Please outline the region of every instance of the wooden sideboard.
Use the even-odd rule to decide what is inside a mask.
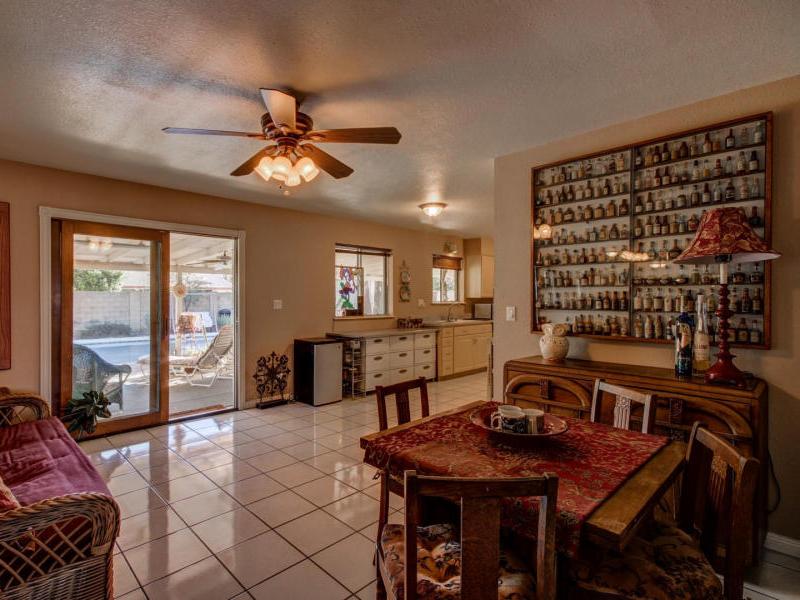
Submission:
[[[609,383],[652,393],[657,397],[656,432],[686,442],[694,422],[701,421],[746,454],[754,456],[761,462],[760,479],[755,500],[753,526],[753,559],[757,558],[766,533],[768,465],[768,389],[765,381],[755,378],[749,380],[745,389],[706,384],[701,376],[686,380],[676,378],[672,369],[649,367],[568,358],[564,363],[551,363],[537,356],[511,360],[504,364],[504,383],[506,402],[543,409],[552,413],[589,419],[594,381],[599,378]]]

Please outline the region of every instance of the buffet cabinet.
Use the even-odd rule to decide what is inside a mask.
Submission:
[[[589,419],[595,379],[656,395],[657,405],[655,432],[677,440],[687,441],[694,423],[700,421],[746,454],[754,456],[760,460],[760,478],[754,505],[753,534],[753,557],[757,558],[766,533],[768,471],[769,473],[767,386],[765,381],[755,378],[749,379],[744,389],[706,384],[701,376],[688,380],[676,378],[672,369],[619,364],[569,358],[562,363],[551,363],[538,356],[511,360],[504,364],[505,402],[544,410],[556,414]],[[641,423],[641,416],[634,414],[631,421]],[[613,410],[613,402],[604,402],[606,406]],[[608,416],[602,422],[611,422],[614,417]]]
[[[631,342],[671,343],[671,323],[679,313],[682,300],[693,313],[699,294],[713,316],[717,302],[718,269],[671,263],[693,239],[703,213],[718,206],[742,207],[756,233],[769,242],[771,237],[772,157],[772,113],[763,113],[636,143],[626,146],[533,168],[531,197],[532,331],[540,331],[544,322],[567,323],[572,334]],[[770,264],[756,263],[735,268],[731,278],[733,344],[764,349],[770,347]],[[712,317],[710,334],[713,344],[716,327]]]

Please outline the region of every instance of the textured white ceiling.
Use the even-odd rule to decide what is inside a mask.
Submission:
[[[451,206],[433,225],[466,235],[492,232],[493,157],[568,135],[800,73],[800,1],[682,1],[600,0],[536,2],[472,0],[265,1],[241,0],[3,0],[0,9],[0,157],[106,176],[302,210],[354,216],[413,227],[430,226],[415,205],[427,200],[443,200]],[[163,126],[256,130],[263,110],[258,87],[287,85],[312,94],[305,107],[320,128],[394,125],[404,134],[399,146],[325,145],[325,149],[356,169],[348,179],[335,181],[324,173],[286,198],[254,175],[235,179],[227,174],[261,147],[259,142],[245,139],[163,135]]]

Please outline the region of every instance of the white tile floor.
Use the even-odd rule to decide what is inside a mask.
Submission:
[[[301,403],[264,410],[252,409],[88,441],[81,445],[105,477],[122,510],[123,518],[115,562],[115,597],[130,600],[314,599],[373,599],[375,587],[372,556],[378,509],[377,490],[373,469],[361,463],[363,455],[357,440],[362,434],[377,430],[375,398],[314,408]],[[800,598],[800,560],[768,552],[767,562],[749,575],[748,594],[754,600],[766,598]],[[428,385],[433,414],[486,396],[486,376],[480,374]],[[391,521],[402,522],[401,501],[393,498]]]

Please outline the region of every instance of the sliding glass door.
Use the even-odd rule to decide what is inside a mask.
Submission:
[[[54,279],[56,290],[54,297],[57,320],[54,330],[58,342],[57,387],[62,415],[70,400],[94,392],[103,394],[109,401],[110,418],[99,419],[97,433],[108,433],[165,422],[168,418],[169,346],[169,255],[170,237],[167,231],[76,221],[60,221],[59,228],[60,271]]]

